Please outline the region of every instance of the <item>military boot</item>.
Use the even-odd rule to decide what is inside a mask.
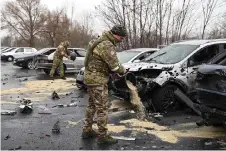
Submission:
[[[66,77],[61,77],[61,79],[66,80]]]
[[[118,140],[111,137],[111,136],[108,135],[104,137],[99,137],[97,142],[99,143],[97,144],[114,144],[118,143]]]
[[[88,131],[84,131],[84,129],[82,133],[82,138],[85,139],[96,137],[98,136],[98,133],[93,130]]]
[[[51,80],[55,80],[53,79],[55,78],[50,76],[49,79]]]

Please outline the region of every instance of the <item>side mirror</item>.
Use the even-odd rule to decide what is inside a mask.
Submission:
[[[141,61],[139,60],[134,60],[133,63],[139,63]]]

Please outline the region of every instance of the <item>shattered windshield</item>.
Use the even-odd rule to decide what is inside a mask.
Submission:
[[[173,64],[178,62],[182,60],[186,57],[196,49],[200,46],[198,45],[194,45],[176,44],[172,44],[174,45],[170,45],[162,49],[161,49],[155,53],[154,53],[148,57],[143,61],[147,62],[151,62],[163,64]]]
[[[140,53],[139,51],[124,51],[122,52],[118,52],[117,55],[120,62],[120,63],[124,64],[122,63],[127,63],[129,61],[134,57]]]

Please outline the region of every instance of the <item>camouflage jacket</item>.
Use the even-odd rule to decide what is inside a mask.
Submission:
[[[92,54],[88,61],[88,65],[85,69],[84,80],[85,84],[90,85],[102,85],[107,83],[108,81],[109,76],[110,72],[116,72],[121,73],[123,74],[125,70],[124,69],[124,68],[119,62],[115,49],[116,40],[110,32],[104,32],[102,36],[96,39],[102,41],[93,49]],[[93,44],[93,41],[92,41],[88,44],[91,45]]]
[[[68,53],[67,49],[62,42],[57,48],[56,53],[55,51],[54,57],[56,57],[60,59],[63,59],[63,57],[68,57]]]

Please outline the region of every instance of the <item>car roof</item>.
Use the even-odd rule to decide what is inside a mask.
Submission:
[[[86,50],[84,48],[66,48],[69,49],[73,49]],[[49,48],[41,48],[44,49],[58,49],[55,47],[51,47]],[[41,50],[41,49],[40,48],[40,50]]]
[[[139,52],[150,51],[156,51],[160,49],[156,48],[133,48],[135,49],[124,50],[127,51],[135,51]]]
[[[67,49],[71,49],[84,50],[85,52],[85,49],[83,48],[69,48]]]
[[[181,44],[196,45],[202,45],[207,43],[218,42],[225,42],[226,44],[226,39],[211,39],[207,40],[185,40],[172,43],[175,44]]]

